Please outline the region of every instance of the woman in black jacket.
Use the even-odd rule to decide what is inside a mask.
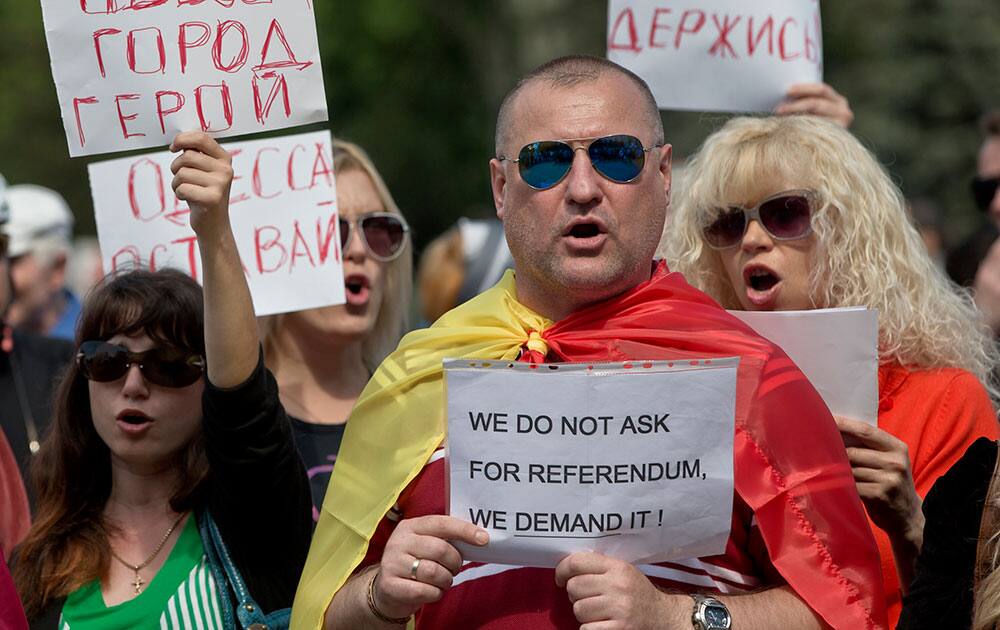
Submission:
[[[134,271],[109,279],[88,298],[79,327],[77,360],[58,388],[52,431],[44,438],[34,474],[39,503],[37,519],[17,555],[15,578],[28,615],[36,627],[80,628],[245,627],[258,622],[276,628],[285,623],[311,534],[309,487],[274,380],[263,366],[249,292],[238,259],[228,220],[228,201],[232,172],[229,155],[205,133],[179,134],[171,148],[184,152],[173,164],[175,194],[189,204],[203,262],[204,294],[194,281],[177,271]]]

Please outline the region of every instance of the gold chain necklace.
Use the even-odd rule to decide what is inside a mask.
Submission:
[[[135,588],[135,595],[141,594],[143,586],[147,583],[140,577],[139,571],[148,565],[162,550],[170,536],[187,513],[181,513],[167,531],[151,555],[142,562],[135,565],[131,564],[123,559],[112,549],[111,553],[114,558],[130,569],[135,572],[135,578],[132,584]]]

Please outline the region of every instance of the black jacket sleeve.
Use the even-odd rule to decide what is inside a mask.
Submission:
[[[937,480],[924,501],[923,510],[926,518],[923,547],[917,562],[916,577],[906,598],[897,630],[970,628],[973,603],[973,581],[977,544],[983,507],[998,454],[997,443],[981,437],[969,447],[965,454],[947,473]]]
[[[223,390],[207,384],[203,400],[205,448],[210,467],[207,504],[235,563],[256,602],[267,612],[291,606],[298,581],[307,556],[312,530],[310,490],[305,470],[294,444],[290,422],[279,400],[277,384],[272,374],[264,367],[262,354],[255,370],[246,382],[234,388]]]

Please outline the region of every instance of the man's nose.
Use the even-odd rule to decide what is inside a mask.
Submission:
[[[596,172],[591,163],[589,156],[585,150],[580,149],[574,152],[574,159],[567,177],[567,199],[578,205],[585,205],[600,201],[603,194],[598,180],[601,176]]]

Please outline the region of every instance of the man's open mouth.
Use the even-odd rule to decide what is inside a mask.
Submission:
[[[569,232],[569,236],[576,238],[591,238],[599,235],[601,231],[598,225],[594,223],[581,223],[573,226]]]

